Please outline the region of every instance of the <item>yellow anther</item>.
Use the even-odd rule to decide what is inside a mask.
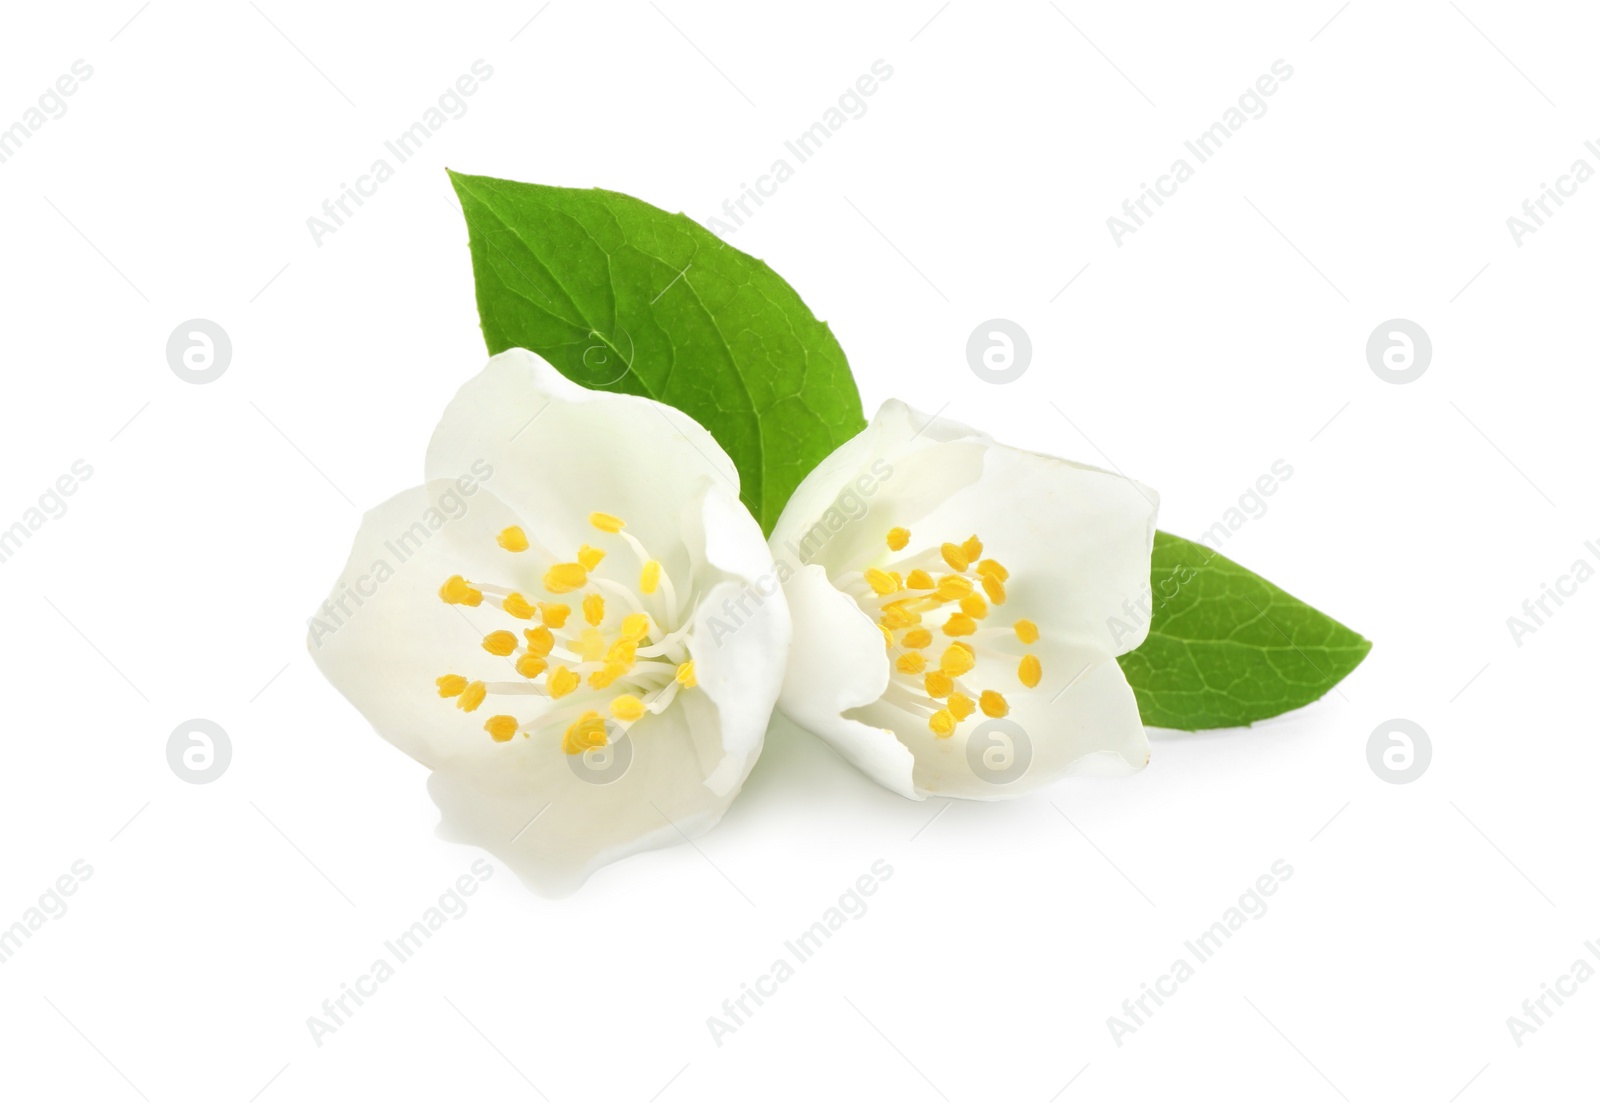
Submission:
[[[623,520],[613,515],[601,512],[592,512],[588,519],[591,525],[600,531],[614,534],[620,532],[625,526]]]
[[[530,654],[540,657],[547,657],[553,648],[555,643],[554,635],[548,627],[542,625],[537,627],[523,631],[527,650]]]
[[[503,608],[507,614],[520,619],[527,620],[532,618],[536,612],[536,608],[528,603],[520,593],[513,592],[505,597],[502,603]]]
[[[630,665],[613,661],[607,663],[604,667],[591,673],[588,678],[588,685],[594,689],[603,689],[612,684],[615,680],[628,672]]]
[[[577,646],[575,650],[583,661],[588,662],[599,661],[604,655],[607,649],[607,644],[603,633],[597,629],[590,627],[584,629],[579,637]]]
[[[959,605],[963,613],[975,619],[981,620],[986,617],[990,609],[984,598],[976,594],[970,594],[961,599]]]
[[[676,681],[687,689],[697,686],[697,680],[694,662],[690,660],[684,662],[678,666],[675,676]]]
[[[982,580],[982,587],[989,600],[996,605],[1002,605],[1006,600],[1006,592],[1003,582],[995,575],[983,575]]]
[[[545,626],[553,628],[562,628],[571,612],[571,606],[561,603],[538,603],[541,620]]]
[[[970,697],[959,691],[954,691],[948,697],[948,708],[957,721],[963,721],[974,711],[975,705]]]
[[[918,590],[932,590],[936,586],[931,574],[922,569],[915,569],[906,576],[905,585],[907,589]]]
[[[957,720],[948,708],[942,708],[930,716],[928,724],[931,731],[939,738],[948,738],[955,732]]]
[[[439,697],[444,698],[453,698],[459,696],[467,687],[468,681],[465,677],[460,675],[451,674],[439,677],[436,681]]]
[[[582,563],[559,563],[551,567],[543,576],[543,587],[552,594],[562,594],[577,590],[587,583],[587,569]]]
[[[529,542],[522,528],[514,525],[505,528],[497,535],[497,542],[503,549],[513,552],[523,552],[529,548]]]
[[[626,638],[620,638],[606,650],[605,658],[608,662],[621,664],[630,669],[635,662],[637,646],[635,642]]]
[[[972,669],[975,663],[975,657],[972,650],[960,642],[954,642],[941,655],[940,668],[947,674],[954,677],[963,675]]]
[[[621,623],[620,634],[621,638],[635,642],[641,641],[649,633],[650,621],[648,616],[642,613],[633,613],[626,616]]]
[[[897,580],[889,573],[877,568],[868,568],[864,573],[864,577],[875,593],[882,596],[893,594],[900,589]]]
[[[940,552],[945,562],[956,572],[964,572],[968,566],[968,560],[961,546],[947,542],[941,545]]]
[[[893,581],[897,590],[904,590],[904,580],[900,573],[895,571],[889,571],[888,574]]]
[[[443,601],[449,604],[456,604],[477,607],[482,601],[482,592],[472,586],[459,575],[453,575],[440,588],[438,594]]]
[[[563,665],[558,665],[547,675],[547,688],[553,700],[558,699],[576,690],[580,683],[580,677]]]
[[[979,707],[985,715],[994,718],[1006,717],[1010,709],[1004,697],[998,692],[991,690],[984,690],[979,696]]]
[[[487,693],[486,685],[480,681],[474,681],[469,683],[457,700],[458,707],[464,711],[471,712],[481,705],[485,698]]]
[[[957,613],[950,616],[943,626],[943,631],[946,635],[954,637],[970,635],[976,632],[977,626],[973,618],[964,613]]]
[[[1039,638],[1039,631],[1037,625],[1031,620],[1024,618],[1016,621],[1013,627],[1017,637],[1021,643],[1028,645],[1035,643]]]
[[[1018,677],[1025,687],[1032,688],[1037,687],[1041,679],[1042,671],[1040,660],[1036,655],[1028,654],[1019,662]]]
[[[517,639],[515,634],[506,630],[496,630],[483,638],[482,647],[492,654],[499,656],[509,656],[517,649]]]
[[[613,717],[622,721],[635,721],[642,717],[646,709],[645,704],[639,699],[632,695],[619,695],[611,701],[610,708]]]
[[[582,601],[582,608],[585,619],[590,626],[599,626],[604,618],[605,603],[603,596],[596,592],[592,592],[585,595]]]
[[[973,593],[973,583],[962,575],[948,574],[939,579],[935,593],[936,597],[945,602],[962,598]]]
[[[902,644],[908,648],[925,648],[932,644],[933,636],[931,631],[925,628],[918,627],[907,631],[902,638]]]
[[[983,551],[983,544],[976,535],[972,535],[961,544],[962,551],[969,564],[978,561]]]
[[[643,565],[640,576],[640,589],[643,594],[654,594],[658,588],[662,569],[659,561],[651,560]]]
[[[926,660],[920,652],[905,652],[896,660],[896,666],[899,671],[906,674],[916,674],[922,672],[926,666]]]
[[[585,544],[580,547],[577,557],[578,562],[588,571],[593,571],[605,556],[605,551]]]
[[[518,730],[519,725],[515,717],[508,715],[496,715],[489,718],[486,722],[484,728],[496,742],[506,742],[511,740]]]
[[[901,527],[894,527],[889,530],[886,539],[888,548],[892,551],[899,551],[905,548],[910,538],[910,533],[908,529]]]
[[[884,625],[891,629],[905,629],[919,623],[921,619],[920,614],[909,611],[902,605],[904,600],[887,604],[882,609]]]
[[[606,746],[607,739],[604,721],[596,711],[586,711],[566,730],[561,748],[567,755],[577,755],[594,748]]]
[[[927,693],[932,698],[939,699],[950,695],[954,688],[954,683],[952,677],[941,670],[936,669],[926,673],[924,680],[924,686]]]
[[[532,653],[526,653],[516,660],[516,671],[525,678],[533,679],[547,670],[548,662],[546,658]]]
[[[1003,582],[1009,578],[1009,571],[997,561],[992,559],[984,559],[977,564],[977,573],[982,576],[992,576]]]

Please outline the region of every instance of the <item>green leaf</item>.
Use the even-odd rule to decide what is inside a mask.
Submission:
[[[1118,659],[1135,693],[1144,724],[1185,731],[1246,725],[1308,704],[1322,697],[1359,664],[1371,648],[1371,642],[1269,582],[1201,544],[1158,531],[1152,556],[1152,618],[1146,643]]]
[[[575,382],[594,389],[644,395],[689,414],[715,437],[739,469],[743,501],[768,534],[793,490],[818,462],[866,426],[858,393],[845,356],[825,322],[818,321],[790,285],[759,260],[731,247],[683,214],[671,214],[629,196],[597,189],[568,189],[450,173],[468,225],[482,333],[492,354],[518,345],[536,352]]]

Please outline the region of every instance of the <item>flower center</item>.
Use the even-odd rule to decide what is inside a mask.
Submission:
[[[519,624],[520,633],[498,628],[483,638],[482,648],[513,666],[517,680],[485,681],[451,673],[436,679],[438,693],[469,713],[478,709],[489,696],[534,696],[531,710],[491,715],[483,727],[496,742],[507,742],[520,732],[526,739],[562,731],[561,749],[571,756],[608,744],[608,724],[625,731],[644,716],[663,712],[680,692],[696,685],[685,620],[672,582],[661,566],[615,515],[595,512],[588,521],[603,536],[595,539],[627,545],[639,564],[636,587],[598,571],[609,550],[583,544],[572,561],[561,561],[530,539],[520,526],[509,526],[496,537],[500,547],[511,554],[535,553],[547,566],[540,583],[543,594],[531,600],[515,590],[454,575],[440,587],[439,596],[447,604],[477,607],[488,603]]]
[[[1011,637],[1025,646],[1037,642],[1040,633],[1034,622],[1021,618],[1009,626],[985,624],[1006,600],[1007,569],[996,560],[983,558],[983,544],[975,534],[959,544],[947,542],[906,554],[911,535],[908,529],[895,527],[886,536],[888,551],[902,555],[889,563],[846,573],[833,584],[851,596],[882,630],[886,648],[894,661],[885,699],[926,719],[935,736],[946,739],[976,710],[993,719],[1007,716],[1010,706],[1000,690],[978,688],[967,680],[980,655],[1017,661],[1017,680],[1028,690],[1037,687],[1043,673],[1037,655],[1009,650]]]

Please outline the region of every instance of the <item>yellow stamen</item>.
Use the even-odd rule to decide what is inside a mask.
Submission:
[[[697,686],[697,679],[694,662],[690,660],[678,665],[675,676],[676,681],[687,689]]]
[[[524,531],[518,526],[513,525],[502,530],[497,537],[497,543],[504,549],[511,552],[522,552],[528,549],[529,543]]]
[[[511,740],[518,730],[519,726],[516,718],[508,715],[496,715],[489,718],[486,722],[484,728],[496,742],[506,742]]]
[[[907,631],[902,638],[902,644],[908,648],[925,648],[932,644],[933,636],[931,631],[925,628],[918,627]]]
[[[562,594],[577,590],[587,584],[587,569],[582,563],[561,563],[552,566],[543,577],[544,588],[552,594]]]
[[[607,663],[603,668],[591,673],[588,678],[588,685],[594,689],[603,689],[612,684],[615,680],[628,672],[629,668],[628,664],[613,661]]]
[[[895,578],[889,573],[877,568],[868,568],[864,573],[864,577],[876,594],[885,596],[893,594],[900,589]]]
[[[997,561],[992,559],[983,559],[977,566],[978,573],[983,576],[992,576],[1003,582],[1009,579],[1009,571]]]
[[[916,674],[922,672],[926,666],[925,657],[919,652],[905,652],[897,659],[896,666],[899,671],[906,674]]]
[[[982,587],[991,602],[998,606],[1006,602],[1006,593],[1003,583],[996,575],[983,575],[982,580]]]
[[[931,590],[935,587],[935,583],[931,575],[923,569],[915,569],[906,576],[905,584],[908,589],[919,590]]]
[[[556,603],[538,603],[541,620],[544,625],[553,628],[562,628],[571,612],[571,608],[568,604]]]
[[[964,572],[968,566],[968,560],[961,546],[947,542],[941,545],[940,552],[945,562],[956,572]]]
[[[552,669],[547,677],[547,687],[552,699],[558,699],[576,690],[580,682],[580,677],[562,664]]]
[[[578,562],[588,571],[593,571],[605,556],[605,551],[585,544],[580,547],[577,557]]]
[[[1024,618],[1015,622],[1013,627],[1017,637],[1021,643],[1028,645],[1035,643],[1039,638],[1039,631],[1037,625],[1031,620]]]
[[[921,622],[921,615],[908,611],[902,604],[904,600],[887,604],[883,607],[884,625],[892,629],[905,629]]]
[[[661,566],[658,561],[650,560],[643,565],[640,576],[640,591],[645,594],[653,594],[657,590],[661,574]]]
[[[519,674],[528,679],[533,679],[547,670],[548,662],[546,658],[530,653],[526,653],[516,661],[516,669]]]
[[[502,604],[506,613],[519,619],[526,620],[531,619],[536,612],[536,608],[529,604],[521,594],[513,592],[505,597]]]
[[[894,527],[888,531],[886,539],[888,548],[892,551],[899,551],[905,548],[910,538],[910,533],[908,529],[901,527]]]
[[[440,588],[438,594],[443,601],[449,604],[456,604],[477,607],[482,601],[482,592],[472,586],[459,575],[453,575]]]
[[[590,626],[599,626],[604,618],[604,611],[605,605],[603,596],[596,592],[592,592],[584,596],[582,603],[582,608],[585,619]]]
[[[961,548],[964,555],[969,564],[978,561],[983,551],[983,544],[975,534],[962,543]]]
[[[998,692],[991,690],[985,690],[980,694],[979,703],[980,708],[985,715],[994,718],[1006,717],[1010,709],[1004,697]]]
[[[936,699],[944,698],[950,695],[954,688],[954,681],[950,675],[939,669],[935,669],[926,673],[924,680],[924,687],[929,696]]]
[[[592,512],[588,519],[591,525],[600,531],[615,534],[625,527],[623,520],[613,515],[601,512]]]
[[[460,709],[470,712],[476,709],[485,699],[487,692],[486,685],[480,681],[474,681],[469,684],[458,698],[457,704]]]
[[[971,594],[962,598],[959,605],[963,613],[975,619],[981,620],[986,617],[990,609],[984,598],[975,594]]]
[[[642,613],[631,613],[624,618],[621,625],[620,636],[624,639],[636,642],[641,641],[649,632],[650,621],[648,616]]]
[[[600,660],[605,654],[607,647],[604,635],[598,629],[590,627],[583,630],[579,637],[576,650],[583,661],[592,662]]]
[[[950,637],[970,635],[976,632],[976,624],[973,618],[963,613],[958,613],[950,616],[943,627],[943,632]]]
[[[940,669],[950,676],[960,676],[971,670],[975,663],[975,657],[973,651],[961,642],[955,642],[950,645],[941,656]]]
[[[607,742],[604,721],[596,711],[585,711],[566,731],[563,739],[562,748],[567,755],[576,755],[596,747],[604,747]]]
[[[502,656],[508,656],[517,649],[517,640],[514,633],[504,630],[497,630],[484,637],[482,643],[482,647],[493,655]]]
[[[957,721],[963,721],[974,711],[975,705],[970,697],[956,690],[948,696],[948,708]]]
[[[948,738],[954,733],[957,722],[951,711],[947,708],[942,708],[934,713],[929,719],[929,728],[938,738]]]
[[[637,646],[635,642],[626,638],[619,638],[606,652],[605,657],[609,662],[621,664],[630,669],[635,662]]]
[[[1042,670],[1039,658],[1032,654],[1027,654],[1020,660],[1018,671],[1018,677],[1025,687],[1034,688],[1038,686],[1042,676]]]
[[[949,574],[940,578],[935,593],[940,600],[947,601],[956,600],[973,594],[973,585],[971,581],[960,575]]]
[[[436,681],[439,697],[444,698],[451,698],[459,696],[467,687],[468,681],[465,677],[460,675],[451,674],[439,677]]]
[[[632,695],[620,695],[613,699],[610,705],[612,716],[621,721],[635,721],[642,717],[646,708],[644,702]]]
[[[523,631],[527,649],[530,654],[541,657],[547,657],[552,650],[555,642],[554,635],[548,627],[542,625],[537,627]]]

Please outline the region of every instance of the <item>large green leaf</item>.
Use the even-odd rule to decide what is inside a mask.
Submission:
[[[1148,638],[1141,647],[1118,658],[1137,698],[1142,720],[1148,725],[1187,730],[1240,726],[1280,714],[1318,700],[1354,669],[1368,653],[1372,644],[1355,632],[1204,545],[1158,531],[1152,557],[1152,616]]]
[[[765,263],[729,246],[683,214],[671,214],[626,195],[595,189],[568,189],[451,173],[468,225],[482,329],[491,354],[519,345],[538,353],[571,379],[587,387],[647,396],[678,408],[700,422],[720,443],[739,470],[743,501],[769,534],[791,492],[816,464],[865,425],[857,389],[843,352],[826,324],[816,319],[794,290]]]

